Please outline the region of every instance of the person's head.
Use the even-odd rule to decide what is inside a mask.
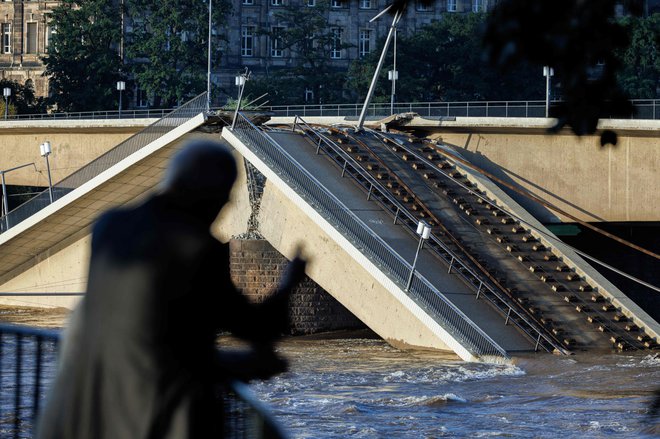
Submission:
[[[207,140],[196,140],[189,143],[174,155],[167,168],[161,187],[163,194],[195,216],[210,223],[214,220],[220,210],[228,200],[231,189],[236,179],[237,171],[235,160],[230,152],[219,143]]]

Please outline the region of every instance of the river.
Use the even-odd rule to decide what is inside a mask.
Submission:
[[[648,414],[655,388],[660,386],[660,355],[647,353],[558,356],[545,354],[517,357],[511,365],[467,363],[445,354],[425,351],[401,351],[361,332],[351,334],[360,338],[305,337],[286,338],[277,348],[290,362],[290,371],[268,381],[252,383],[252,388],[270,408],[292,438],[437,438],[441,437],[576,438],[645,438],[660,437],[658,418],[652,419]],[[61,318],[47,313],[20,313],[3,319],[42,326],[57,326]],[[222,339],[224,345],[231,345],[232,341]]]

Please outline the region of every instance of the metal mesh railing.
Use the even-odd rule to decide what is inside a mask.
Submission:
[[[59,182],[53,186],[53,201],[57,200],[90,180],[132,154],[206,110],[206,93],[203,93],[123,142]],[[49,190],[45,190],[10,212],[6,215],[0,218],[0,233],[4,232],[10,228],[38,212],[50,204]]]
[[[446,102],[403,102],[394,104],[394,114],[410,112],[415,112],[425,117],[545,117],[545,100],[527,100],[525,101],[468,101]],[[21,114],[8,116],[8,120],[75,120],[161,118],[175,109],[134,109],[132,110],[111,110],[76,112],[59,112],[39,114]],[[358,117],[363,104],[353,104],[285,105],[260,107],[260,111],[272,113],[276,116],[304,117],[319,116],[333,116]],[[632,99],[633,113],[628,116],[632,119],[660,119],[660,99]],[[391,115],[391,103],[373,103],[369,105],[367,116],[385,117]],[[561,101],[552,101],[552,106],[561,103]],[[213,107],[213,111],[224,110],[219,107]]]
[[[425,117],[510,117],[525,118],[532,117],[545,118],[545,100],[533,100],[531,101],[474,101],[452,102],[428,102],[394,103],[393,113],[390,103],[371,103],[367,110],[367,116],[376,117],[385,117],[394,114],[413,112]],[[358,117],[362,108],[362,104],[325,104],[323,105],[305,105],[275,106],[267,107],[262,111],[269,111],[276,116],[292,117],[296,116],[305,117]],[[629,115],[629,119],[660,119],[660,100],[654,99],[639,99],[631,101],[634,111]],[[553,101],[550,105],[558,105],[562,101]]]
[[[232,131],[246,146],[262,160],[339,231],[358,249],[394,281],[404,287],[413,267],[373,231],[269,136],[260,130],[240,113],[236,125]],[[424,277],[415,271],[411,287],[408,292],[410,298],[423,308],[433,320],[439,324],[476,357],[507,357],[506,352],[461,311],[449,301]]]
[[[32,438],[39,409],[43,404],[49,386],[55,378],[60,335],[59,331],[7,324],[0,324],[0,437],[16,439],[21,438]],[[267,438],[278,439],[286,436],[268,409],[254,394],[246,384],[233,381],[221,387],[222,413],[218,414],[223,424],[223,438]]]

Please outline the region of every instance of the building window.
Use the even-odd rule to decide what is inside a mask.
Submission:
[[[344,1],[342,0],[331,0],[331,7],[334,8],[343,8],[344,6]]]
[[[457,0],[447,0],[447,11],[450,12],[456,12],[457,10]]]
[[[314,93],[311,89],[307,88],[305,90],[305,102],[310,102],[314,100]]]
[[[279,58],[283,56],[283,39],[284,27],[275,26],[271,28],[271,57]]]
[[[26,41],[25,54],[37,54],[37,22],[28,22],[26,25],[27,31],[26,37]]]
[[[283,0],[271,0],[271,5],[274,6],[282,6],[283,4]]]
[[[484,9],[483,0],[472,0],[472,12],[476,13],[481,12],[483,12]]]
[[[307,3],[306,3],[308,7],[315,7],[316,5],[316,0],[307,0]]]
[[[359,56],[363,57],[371,52],[371,30],[367,29],[361,29],[359,35]]]
[[[246,57],[252,57],[254,53],[254,43],[256,30],[256,26],[242,26],[241,33],[241,56]]]
[[[362,9],[370,9],[372,8],[372,4],[371,0],[360,0],[359,3],[359,8]]]
[[[57,33],[57,30],[56,25],[52,24],[54,25],[48,25],[46,30],[45,45],[45,50],[48,51],[48,49],[52,43],[54,37]]]
[[[2,23],[2,53],[7,54],[11,53],[11,23]]]
[[[432,6],[429,4],[425,4],[420,1],[419,0],[416,4],[416,10],[418,11],[425,12],[429,12],[433,10]]]
[[[332,36],[332,40],[331,59],[342,59],[342,39],[343,29],[339,28],[331,28]]]
[[[242,0],[242,4],[245,5],[254,5],[254,0]]]

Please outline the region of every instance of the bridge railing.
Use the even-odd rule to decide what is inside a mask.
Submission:
[[[203,93],[131,137],[59,182],[53,185],[53,201],[57,200],[95,177],[152,142],[206,110],[206,93]],[[49,190],[45,190],[0,218],[0,234],[51,204]]]
[[[235,127],[232,131],[243,143],[285,181],[290,185],[347,239],[395,282],[404,287],[412,269],[412,265],[401,256],[373,231],[265,132],[260,130],[240,113]],[[407,292],[410,297],[424,309],[433,320],[439,324],[475,357],[493,357],[508,358],[505,351],[459,309],[454,305],[423,276],[415,270],[411,287]]]
[[[519,328],[532,342],[548,351],[564,352],[563,348],[548,336],[542,328],[518,310],[516,304],[505,296],[486,279],[473,270],[463,257],[457,254],[452,250],[439,238],[434,234],[430,234],[430,240],[434,245],[430,247],[433,252],[445,262],[450,272],[461,278],[466,285],[475,291],[477,298],[483,298],[488,301],[506,316],[506,322],[510,322]],[[355,182],[366,190],[369,198],[378,201],[382,208],[389,212],[394,218],[394,223],[402,223],[414,234],[419,219],[393,196],[389,192],[381,183],[370,174],[353,158],[323,133],[307,124],[302,118],[296,118],[294,122],[294,130],[297,123],[317,146],[317,154],[321,148],[331,153],[327,155],[343,170],[343,174],[353,178]]]
[[[545,100],[524,100],[522,101],[467,101],[445,102],[403,102],[394,104],[394,114],[414,112],[426,117],[545,117]],[[58,112],[38,114],[22,114],[8,116],[8,120],[88,120],[162,118],[176,109],[152,109],[112,110],[73,112]],[[292,117],[296,116],[307,117],[358,117],[363,104],[330,104],[308,105],[296,105],[266,106],[260,108],[260,111],[269,112],[276,116]],[[632,99],[634,112],[627,117],[633,119],[660,119],[660,99]],[[384,117],[392,115],[390,103],[372,103],[368,108],[367,116]],[[552,101],[550,105],[557,105],[562,101]],[[223,109],[214,106],[214,111]]]
[[[59,331],[0,323],[0,438],[31,438],[39,411],[45,399],[49,386],[53,383],[57,369],[57,358],[60,336]],[[281,428],[266,406],[254,394],[247,385],[239,382],[230,382],[228,386],[223,388],[223,413],[218,414],[223,420],[224,438],[268,438],[277,439],[285,437]]]

